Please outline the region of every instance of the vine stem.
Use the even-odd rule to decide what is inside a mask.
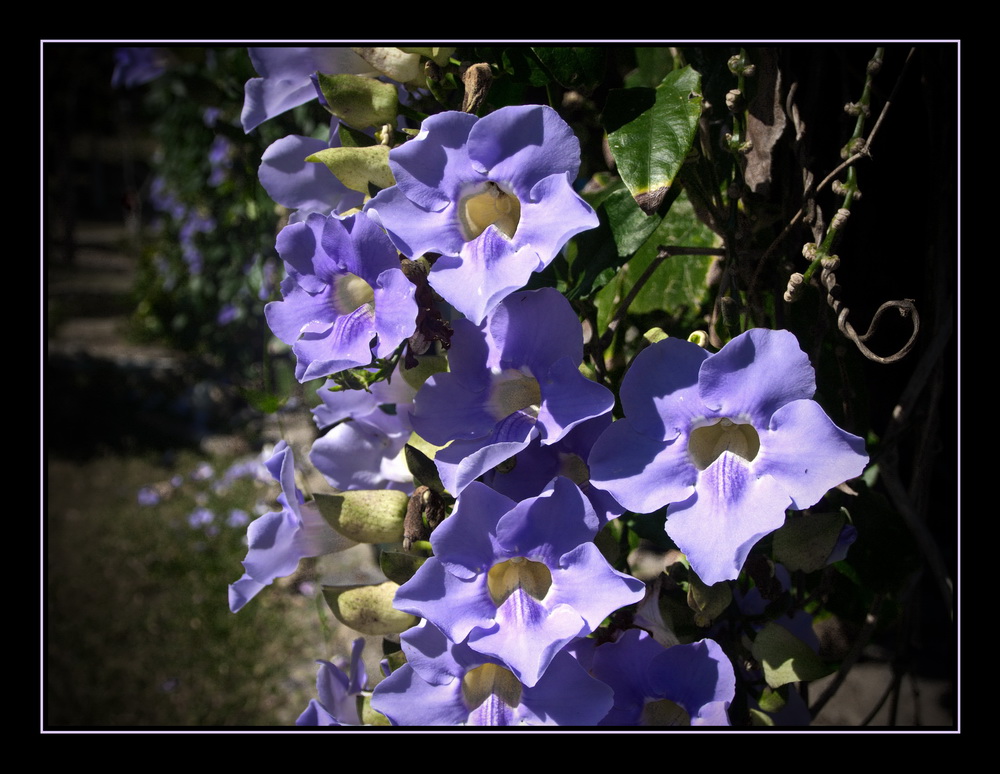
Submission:
[[[830,184],[845,169],[853,165],[862,158],[871,156],[871,146],[897,94],[916,48],[912,47],[908,53],[901,72],[895,83],[889,98],[884,105],[872,129],[861,148],[841,163],[831,172],[813,189],[805,191],[803,198],[808,201]],[[751,287],[755,286],[761,268],[766,260],[790,232],[803,216],[806,205],[803,204],[778,236],[764,252],[759,260]]]
[[[722,248],[684,247],[669,247],[660,245],[657,255],[636,281],[622,302],[609,322],[606,331],[601,337],[599,344],[602,352],[609,346],[612,338],[618,326],[639,293],[659,266],[669,257],[688,255],[702,255],[721,256],[726,254]]]

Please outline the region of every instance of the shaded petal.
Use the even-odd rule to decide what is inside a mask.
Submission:
[[[369,365],[372,360],[371,344],[376,334],[373,309],[367,304],[346,315],[336,317],[330,325],[307,324],[293,349],[297,359],[296,378],[301,382],[325,376],[349,368]]]
[[[694,643],[673,646],[654,658],[649,667],[650,681],[655,696],[662,696],[682,706],[690,717],[692,726],[730,726],[726,710],[734,698],[736,681],[733,666],[721,648],[714,640],[705,639]]]
[[[261,184],[274,201],[286,207],[306,213],[313,212],[327,214],[361,206],[363,202],[363,194],[348,189],[333,175],[325,164],[305,161],[308,156],[329,147],[327,143],[310,137],[290,135],[273,142],[264,152],[258,174]]]
[[[325,248],[324,237],[330,218],[318,213],[310,213],[305,220],[287,225],[279,233],[276,240],[276,249],[297,285],[313,294],[321,293],[326,289],[333,277],[340,273],[338,265],[331,259],[331,251]],[[342,245],[341,250],[350,250],[350,244],[345,231],[341,239]],[[340,223],[334,217],[333,222]]]
[[[615,570],[609,565],[595,544],[587,542],[561,557],[559,568],[553,568],[553,585],[549,594],[559,601],[570,605],[583,618],[587,625],[586,633],[594,631],[608,615],[624,606],[641,602],[645,592],[645,585],[643,581]]]
[[[326,726],[339,726],[342,724],[332,715],[318,702],[314,699],[311,699],[307,708],[297,719],[295,725],[303,727]]]
[[[700,368],[711,356],[696,344],[675,338],[668,338],[653,344],[640,352],[630,367],[622,383],[621,394],[622,406],[626,416],[637,431],[657,440],[670,440],[689,429],[692,419],[706,415],[707,410],[700,398],[698,388]]]
[[[508,500],[507,514],[498,519],[494,526],[498,543],[508,556],[521,555],[544,563],[553,570],[560,566],[561,558],[581,545],[593,540],[596,533],[596,517],[589,502],[574,483],[563,477],[552,480],[549,488],[536,497],[515,504]]]
[[[415,138],[390,151],[389,164],[401,192],[418,207],[434,212],[439,211],[457,200],[463,186],[475,182],[485,181],[485,177],[473,171],[469,158],[467,144],[470,132],[478,120],[471,114],[455,111],[447,111],[424,119],[421,130]]]
[[[487,325],[494,345],[502,353],[498,365],[502,368],[526,368],[539,380],[544,377],[554,363],[565,357],[575,369],[581,363],[583,355],[583,332],[579,319],[564,296],[552,287],[512,294],[493,312]]]
[[[466,644],[452,644],[439,629],[426,620],[422,620],[419,624],[402,633],[399,638],[408,663],[427,682],[437,685],[444,685],[461,678],[466,670],[476,659],[467,657],[473,653]]]
[[[409,664],[404,664],[383,680],[375,687],[371,700],[372,708],[384,715],[396,726],[454,726],[466,723],[470,713],[462,698],[461,681],[457,679],[442,685],[434,685],[421,678]]]
[[[452,440],[481,438],[491,433],[498,420],[486,407],[490,394],[486,378],[480,389],[472,391],[461,382],[457,371],[432,375],[415,396],[411,420],[414,430],[426,440],[436,445],[443,445]]]
[[[474,628],[488,628],[493,626],[496,607],[489,594],[484,573],[467,581],[449,573],[439,559],[431,556],[418,570],[413,577],[397,590],[394,600],[394,607],[398,610],[425,618],[439,628],[452,642],[463,642]]]
[[[248,552],[243,564],[247,573],[255,580],[266,585],[271,583],[275,578],[287,576],[294,572],[302,555],[298,539],[300,524],[299,519],[289,511],[265,513],[250,524],[247,531],[248,543]]]
[[[784,330],[753,329],[736,337],[702,366],[699,381],[701,397],[706,406],[725,416],[749,416],[758,430],[767,426],[771,416],[779,407],[796,400],[812,398],[816,390],[814,369],[792,333]]]
[[[533,424],[526,421],[515,425],[510,429],[522,431],[523,437],[520,441],[513,432],[496,433],[496,430],[505,431],[509,428],[503,423],[497,426],[494,433],[487,437],[468,441],[454,441],[448,447],[437,452],[435,462],[443,484],[448,491],[456,496],[478,477],[492,468],[523,450],[538,435]]]
[[[683,502],[670,504],[667,514],[666,531],[686,555],[698,576],[708,585],[737,577],[750,550],[759,539],[780,527],[784,521],[784,512],[791,504],[791,499],[779,484],[770,476],[755,477],[751,466],[738,456],[727,451],[700,473],[695,495]]]
[[[329,299],[324,295],[311,294],[302,288],[289,282],[287,288],[283,285],[283,300],[268,303],[265,307],[265,315],[268,325],[275,336],[288,345],[294,345],[299,338],[304,328],[311,323],[322,321],[332,315]]]
[[[250,47],[248,51],[255,70],[263,77],[250,79],[245,86],[245,98],[241,119],[244,131],[248,133],[266,120],[317,97],[317,93],[309,77],[313,72],[358,74],[371,72],[371,67],[349,48],[331,47]]]
[[[236,613],[267,585],[255,580],[245,573],[239,580],[229,586],[228,595],[228,601],[231,612]]]
[[[489,570],[497,560],[497,546],[493,537],[500,519],[515,506],[515,502],[482,484],[474,482],[462,492],[453,514],[436,528],[431,539],[435,554],[448,571],[464,579],[470,579]]]
[[[331,390],[335,384],[332,380],[327,382],[315,392],[323,402],[312,409],[313,418],[317,426],[321,430],[345,419],[363,417],[377,410],[378,402],[374,394],[363,390]]]
[[[698,473],[687,452],[685,436],[674,441],[657,441],[635,430],[633,422],[626,418],[613,423],[595,443],[588,460],[593,485],[608,492],[624,507],[636,513],[650,513],[668,503],[685,500],[691,496],[698,478]]]
[[[387,434],[383,429],[358,421],[349,421],[335,426],[314,442],[309,456],[313,465],[330,485],[340,490],[371,489],[389,488],[410,493],[413,487],[413,480],[404,467],[399,469],[392,463],[398,458],[410,436],[409,432]]]
[[[609,413],[614,405],[614,396],[608,389],[584,376],[570,358],[566,356],[555,363],[540,382],[542,401],[538,415],[538,422],[541,428],[542,444],[550,444],[560,440],[574,427],[582,422]]]
[[[536,685],[523,689],[520,714],[525,722],[547,725],[574,726],[594,726],[610,711],[613,701],[613,692],[611,688],[588,674],[584,668],[568,653],[563,651],[555,655]]]
[[[248,133],[268,119],[307,102],[317,96],[315,89],[307,77],[304,82],[297,79],[282,79],[252,78],[245,85],[245,98],[241,116],[241,121],[244,131]]]
[[[776,411],[766,432],[761,433],[761,451],[754,467],[760,475],[771,475],[792,498],[792,508],[799,510],[813,506],[831,488],[862,473],[868,461],[864,439],[839,429],[814,400],[799,400],[788,404]]]
[[[387,235],[371,218],[354,215],[342,220],[335,218],[328,218],[324,228],[322,240],[324,249],[329,255],[334,257],[344,270],[363,278],[373,289],[377,285],[379,276],[390,270],[400,271],[399,255]]]
[[[400,269],[395,268],[383,272],[378,276],[374,290],[375,316],[375,328],[378,338],[375,353],[377,357],[386,358],[406,339],[415,332],[418,309],[415,299],[416,286],[410,282]]]
[[[365,205],[364,212],[385,230],[395,246],[405,255],[415,259],[426,253],[439,253],[445,255],[458,255],[466,243],[460,228],[456,207],[450,205],[439,211],[423,208],[408,199],[399,186],[392,186],[381,191]]]
[[[568,175],[571,179],[576,177],[580,162],[580,143],[569,126],[552,107],[541,105],[508,106],[490,114],[479,120],[468,134],[468,154],[474,167],[497,182],[516,183],[520,189],[529,190],[540,180],[554,174]]]

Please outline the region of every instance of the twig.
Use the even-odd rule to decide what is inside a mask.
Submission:
[[[601,337],[599,346],[602,353],[610,344],[611,340],[618,325],[627,312],[629,307],[643,287],[660,265],[669,257],[688,255],[724,255],[725,251],[720,248],[686,247],[669,247],[660,245],[656,256],[636,281],[618,308],[608,324],[607,329]]]

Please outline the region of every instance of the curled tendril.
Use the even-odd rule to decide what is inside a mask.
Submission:
[[[840,287],[836,282],[836,277],[833,269],[824,268],[821,276],[822,282],[827,291],[827,303],[837,314],[838,329],[848,338],[853,341],[861,353],[870,360],[883,364],[895,362],[906,356],[914,346],[920,329],[920,321],[915,302],[911,299],[894,300],[883,303],[875,312],[867,330],[862,336],[858,334],[848,319],[850,311],[839,299]],[[875,354],[866,346],[866,342],[873,336],[877,329],[879,320],[885,311],[895,308],[903,318],[911,318],[913,327],[909,340],[894,354],[884,357]]]

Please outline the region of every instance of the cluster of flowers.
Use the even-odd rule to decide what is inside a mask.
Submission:
[[[138,505],[145,507],[154,507],[177,496],[187,496],[193,499],[195,506],[185,520],[190,529],[203,531],[208,538],[214,537],[220,533],[220,522],[225,528],[236,529],[246,527],[250,520],[250,515],[243,508],[224,508],[225,518],[220,517],[217,499],[227,494],[236,482],[247,479],[260,486],[272,480],[265,463],[272,455],[269,450],[260,456],[249,456],[233,462],[220,476],[209,462],[202,461],[186,476],[177,473],[169,479],[141,486],[137,494]],[[254,505],[254,509],[259,516],[269,510],[262,500]]]
[[[645,514],[667,506],[666,530],[705,585],[737,578],[753,544],[782,525],[786,510],[811,507],[832,487],[861,473],[867,460],[863,440],[838,429],[814,400],[815,372],[792,333],[751,329],[714,354],[684,339],[664,338],[639,353],[620,388],[624,417],[612,422],[614,394],[582,373],[584,331],[569,302],[554,288],[523,290],[530,277],[550,264],[573,236],[598,225],[597,215],[574,190],[581,150],[572,130],[551,107],[528,105],[503,107],[483,117],[449,110],[426,118],[414,138],[388,151],[393,181],[351,214],[324,166],[275,162],[309,150],[298,137],[265,154],[260,179],[278,201],[298,210],[276,240],[287,271],[281,298],[265,308],[269,326],[294,352],[300,382],[386,361],[406,347],[408,364],[430,362],[429,348],[436,339],[447,349],[447,372],[435,365],[409,381],[403,368],[365,393],[321,391],[316,423],[329,430],[311,449],[312,464],[338,489],[397,489],[409,495],[415,484],[400,455],[414,434],[432,448],[439,481],[456,505],[429,536],[433,553],[395,593],[394,607],[421,620],[399,636],[406,660],[375,686],[370,706],[394,724],[725,725],[736,682],[731,661],[711,638],[685,644],[635,628],[604,625],[619,610],[644,603],[647,584],[610,566],[594,542],[600,530],[627,510]],[[251,523],[245,575],[229,589],[234,612],[270,582],[293,571],[299,559],[331,551],[334,531],[295,486],[292,452],[282,443],[267,465],[281,485],[281,509]],[[315,53],[251,51],[261,78],[246,85],[245,128],[314,95]],[[330,662],[320,662],[319,694],[299,723],[359,723],[351,698],[366,687],[357,646],[350,676]],[[460,315],[443,325],[434,300],[439,297]]]

